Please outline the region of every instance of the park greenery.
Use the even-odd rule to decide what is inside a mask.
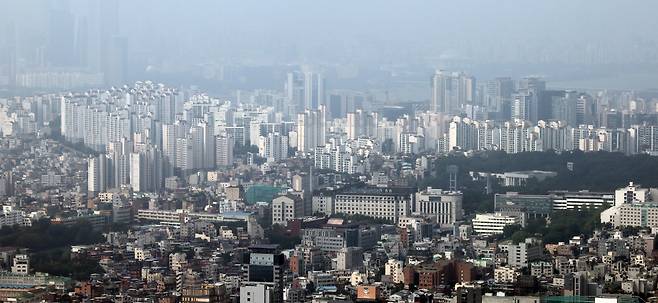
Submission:
[[[84,258],[71,259],[70,246],[77,245],[95,244],[104,241],[101,233],[93,229],[90,223],[84,221],[71,225],[53,224],[48,220],[41,220],[28,227],[16,226],[3,226],[0,230],[0,246],[7,247],[14,247],[22,249],[28,249],[30,257],[31,267],[38,272],[44,272],[55,275],[67,276],[76,279],[88,278],[91,273],[98,273],[103,272],[97,261]]]
[[[527,152],[510,154],[500,151],[480,152],[467,156],[462,153],[455,153],[440,157],[434,164],[433,174],[419,183],[420,189],[428,186],[447,189],[449,180],[447,167],[451,165],[458,165],[458,189],[464,193],[463,207],[466,214],[470,214],[493,211],[493,203],[494,193],[501,193],[512,191],[529,194],[545,194],[553,190],[580,190],[603,191],[611,192],[626,185],[631,181],[646,187],[658,187],[658,157],[652,157],[648,155],[636,155],[628,156],[620,153],[600,152],[585,153],[580,151],[574,151],[557,153],[553,151],[541,152]],[[487,194],[485,180],[474,181],[468,172],[483,172],[500,173],[514,171],[527,171],[529,170],[540,170],[557,172],[557,176],[540,182],[532,178],[524,187],[504,187],[494,181]]]
[[[91,274],[104,272],[98,261],[89,258],[83,257],[72,258],[70,251],[71,249],[63,248],[56,249],[34,253],[30,256],[31,260],[31,266],[38,272],[45,272],[53,275],[70,277],[71,278],[79,281],[88,279]]]
[[[81,222],[71,225],[53,224],[48,220],[41,220],[34,222],[32,226],[27,227],[17,226],[3,226],[0,230],[0,246],[7,247],[12,247],[27,248],[31,251],[38,252],[46,250],[74,245],[82,245],[98,243],[104,240],[101,233],[94,230],[89,222]]]
[[[600,218],[600,214],[601,210],[593,209],[584,209],[579,211],[569,210],[563,210],[554,212],[550,218],[532,218],[527,221],[525,227],[518,225],[505,226],[504,233],[498,237],[503,240],[511,240],[515,243],[523,242],[527,238],[533,237],[541,239],[545,243],[550,243],[567,242],[575,235],[591,236],[596,229],[601,227]]]
[[[601,152],[595,152],[585,153],[581,151],[574,151],[558,153],[552,151],[542,152],[529,152],[510,154],[499,151],[477,153],[469,158],[460,154],[453,154],[437,159],[437,171],[439,184],[447,188],[448,176],[447,169],[448,165],[457,165],[459,169],[459,182],[466,187],[470,184],[468,172],[502,172],[536,170],[553,171],[557,172],[559,176],[534,184],[530,183],[522,190],[526,192],[544,192],[557,189],[572,190],[588,189],[592,190],[609,191],[625,185],[630,181],[634,181],[647,187],[658,186],[658,158],[642,154],[628,156],[621,153]],[[568,168],[568,163],[573,163],[572,169]]]

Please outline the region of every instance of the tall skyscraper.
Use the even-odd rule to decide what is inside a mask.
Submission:
[[[477,126],[471,119],[467,118],[463,118],[455,117],[452,122],[449,123],[448,134],[448,149],[451,150],[458,148],[464,150],[471,150],[476,148],[476,140],[478,131]]]
[[[511,118],[526,121],[531,121],[532,117],[531,111],[533,110],[533,101],[535,98],[532,92],[528,91],[522,91],[518,93],[512,95],[511,112]]]
[[[291,72],[287,74],[286,81],[284,87],[286,97],[289,110],[288,114],[295,114],[304,110],[304,101],[305,95],[304,90],[305,86],[304,75],[300,72]]]
[[[337,93],[333,93],[328,96],[327,103],[328,114],[330,119],[341,118],[345,116],[345,100],[346,96]]]
[[[590,95],[583,93],[578,98],[576,102],[576,121],[577,125],[586,124],[594,124],[594,117],[596,116],[595,109],[595,103],[593,99]]]
[[[351,91],[348,90],[346,91],[339,90],[341,91],[334,91],[327,97],[325,105],[327,110],[327,114],[330,119],[342,118],[346,117],[346,113],[355,111],[358,109],[362,109],[366,101],[373,96],[359,92]]]
[[[164,124],[162,127],[162,145],[164,165],[164,172],[166,176],[170,176],[174,174],[174,168],[176,165],[176,144],[177,138],[176,125],[170,124]]]
[[[318,109],[320,105],[325,105],[325,81],[323,75],[320,73],[316,73],[308,71],[304,73],[304,97],[305,107],[314,110]]]
[[[555,111],[557,103],[557,100],[564,97],[565,92],[561,90],[545,90],[540,93],[538,105],[537,115],[537,119],[546,121],[551,120],[556,120],[557,116]]]
[[[512,94],[514,91],[514,81],[509,77],[501,77],[488,81],[486,85],[486,91],[484,105],[488,110],[490,112],[501,112],[506,105],[509,106]]]
[[[546,83],[543,79],[536,77],[526,77],[519,80],[519,84],[518,89],[519,93],[526,96],[530,96],[527,106],[526,113],[527,111],[527,116],[526,120],[530,121],[535,122],[539,120],[539,116],[540,108],[544,108],[540,103],[540,97],[542,93],[546,90]]]
[[[326,94],[325,89],[325,80],[322,74],[309,71],[303,72],[291,72],[287,74],[285,86],[285,94],[289,104],[289,114],[300,113],[306,109],[317,110],[319,106],[325,104],[325,98]]]
[[[347,113],[346,123],[346,127],[347,135],[348,139],[354,140],[358,138],[361,134],[362,130],[362,123],[363,117],[361,109],[354,112]]]
[[[450,73],[438,69],[432,79],[432,93],[430,107],[430,111],[435,112],[439,112],[447,114],[456,114],[460,112],[462,107],[467,104],[474,104],[475,100],[475,95],[476,85],[475,78],[462,73]]]
[[[446,72],[442,70],[437,70],[433,77],[431,82],[432,90],[431,102],[430,107],[430,111],[434,112],[438,112],[447,113],[450,109],[451,106],[449,102],[450,102],[449,88],[450,83],[449,78]]]
[[[557,120],[562,121],[568,125],[573,127],[577,127],[577,108],[579,93],[574,91],[563,91],[562,95],[558,97],[553,99],[552,107],[553,119]]]
[[[292,187],[294,191],[302,193],[303,200],[304,216],[312,216],[312,196],[314,186],[313,185],[313,176],[312,172],[310,173],[303,173],[297,174],[292,177]]]
[[[460,106],[469,105],[476,105],[476,95],[477,85],[475,77],[468,75],[464,73],[459,73],[453,81],[457,81],[459,89],[458,96]]]

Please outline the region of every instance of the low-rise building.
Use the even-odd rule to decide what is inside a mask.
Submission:
[[[463,214],[462,202],[463,196],[461,192],[445,191],[429,187],[424,190],[416,193],[414,206],[413,207],[413,213],[421,216],[433,218],[435,223],[445,227],[453,226],[458,221],[462,220]]]
[[[273,199],[272,204],[272,224],[280,224],[284,225],[289,221],[304,215],[304,207],[303,202],[300,197],[292,195],[282,195]]]
[[[335,212],[350,215],[361,215],[388,220],[393,223],[397,223],[400,217],[408,216],[415,199],[415,189],[411,188],[394,188],[366,187],[364,188],[356,188],[348,189],[336,194],[334,198]]]
[[[473,231],[477,234],[487,236],[498,234],[502,234],[505,227],[511,225],[522,224],[522,220],[517,216],[504,215],[499,213],[490,213],[486,214],[477,214],[475,219],[473,219],[472,223],[473,227]]]
[[[529,262],[541,259],[543,255],[543,248],[541,240],[533,238],[527,238],[524,242],[516,244],[510,243],[503,243],[498,246],[500,251],[507,254],[507,265],[514,268],[524,268],[529,266]]]
[[[499,267],[494,270],[494,279],[495,283],[508,284],[512,284],[516,282],[518,277],[520,276],[520,274],[516,269],[509,267]]]
[[[393,283],[404,283],[404,278],[403,265],[404,263],[402,261],[393,259],[389,259],[385,265],[385,275],[391,276]]]

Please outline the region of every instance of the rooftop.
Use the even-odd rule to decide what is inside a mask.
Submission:
[[[365,187],[357,187],[349,188],[344,190],[339,194],[372,194],[387,195],[410,194],[415,193],[418,189],[411,187],[374,187],[369,186]]]

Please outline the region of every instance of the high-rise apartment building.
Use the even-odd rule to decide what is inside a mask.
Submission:
[[[101,154],[101,155],[89,158],[88,161],[88,169],[87,173],[88,177],[88,191],[96,193],[102,192],[107,190],[108,186],[108,182],[110,178],[110,173],[108,167],[108,160],[105,154]]]
[[[282,135],[277,132],[273,133],[270,133],[266,136],[261,136],[258,143],[259,153],[260,156],[267,159],[268,162],[277,162],[288,158],[288,136]]]
[[[320,106],[319,110],[307,110],[297,115],[297,147],[299,152],[309,152],[320,146],[324,146],[326,133],[326,114],[324,106]]]
[[[215,158],[216,160],[216,166],[221,167],[228,167],[232,165],[233,161],[234,143],[232,138],[228,135],[220,135],[215,138],[216,140],[215,144],[216,150]]]
[[[151,146],[139,152],[134,152],[130,154],[130,185],[134,192],[156,192],[162,189],[164,183],[163,170],[163,162],[161,150]]]

